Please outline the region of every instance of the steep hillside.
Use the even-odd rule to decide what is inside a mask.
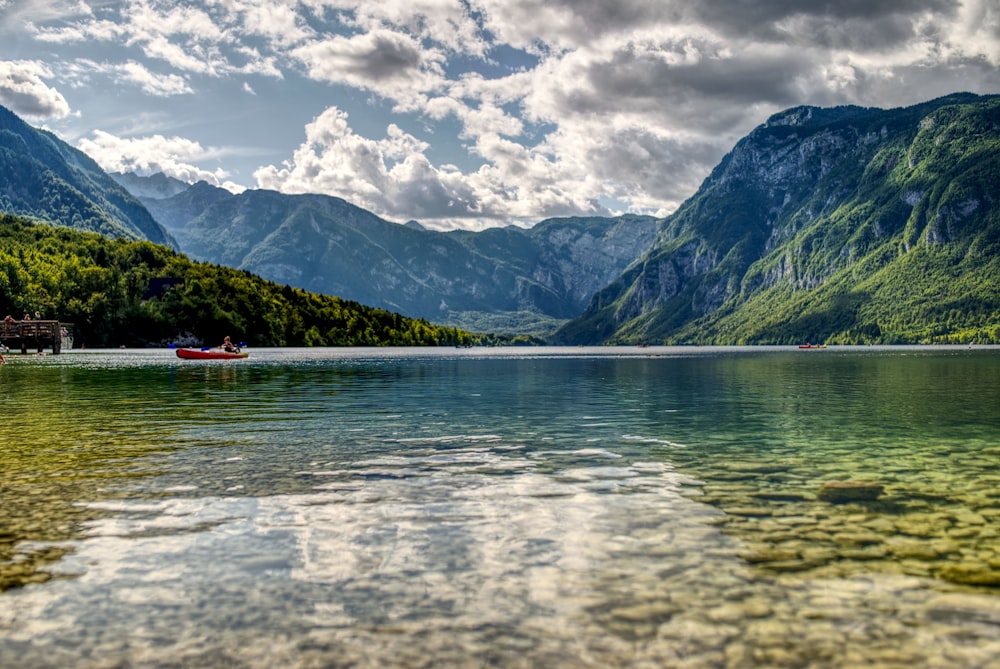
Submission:
[[[0,212],[25,216],[38,220],[79,230],[98,232],[106,236],[146,240],[176,248],[176,243],[154,219],[139,201],[110,177],[88,156],[58,139],[50,133],[29,126],[6,108],[0,107]]]
[[[195,258],[251,271],[274,281],[472,330],[538,334],[550,333],[559,324],[581,313],[594,293],[614,279],[651,245],[659,222],[650,217],[578,218],[545,220],[529,230],[513,227],[475,232],[460,231],[442,232],[388,222],[339,198],[319,195],[289,195],[255,189],[236,195],[201,182],[180,193],[166,198],[142,198],[148,209],[175,235],[182,250]]]
[[[584,315],[559,330],[558,340],[577,343],[620,342],[723,343],[1000,341],[1000,115],[1000,97],[958,94],[912,107],[894,110],[798,107],[776,115],[738,143],[687,202],[664,222],[653,249],[608,287],[596,294]]]

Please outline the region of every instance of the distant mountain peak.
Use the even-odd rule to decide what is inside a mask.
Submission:
[[[146,176],[141,176],[132,171],[127,173],[109,173],[111,177],[135,196],[141,198],[165,198],[181,193],[189,187],[187,183],[159,172]]]
[[[804,125],[811,121],[816,108],[811,106],[800,106],[776,113],[769,118],[763,127],[788,126],[795,126]]]

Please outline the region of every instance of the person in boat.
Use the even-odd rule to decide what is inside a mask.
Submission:
[[[239,347],[231,343],[230,335],[229,337],[228,335],[224,337],[223,345],[220,348],[227,352],[236,353],[240,351]]]

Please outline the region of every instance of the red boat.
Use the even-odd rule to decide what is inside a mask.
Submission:
[[[220,348],[196,349],[184,348],[180,348],[175,351],[178,357],[184,359],[198,359],[202,360],[215,359],[233,359],[248,358],[249,352],[236,351],[230,352]]]
[[[828,347],[824,344],[816,345],[818,344],[806,344],[804,345],[799,345],[798,348],[801,349],[824,349]]]

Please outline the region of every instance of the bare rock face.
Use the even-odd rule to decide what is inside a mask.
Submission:
[[[881,484],[863,481],[831,481],[823,484],[817,495],[820,500],[835,504],[874,501],[881,495],[884,489]]]

